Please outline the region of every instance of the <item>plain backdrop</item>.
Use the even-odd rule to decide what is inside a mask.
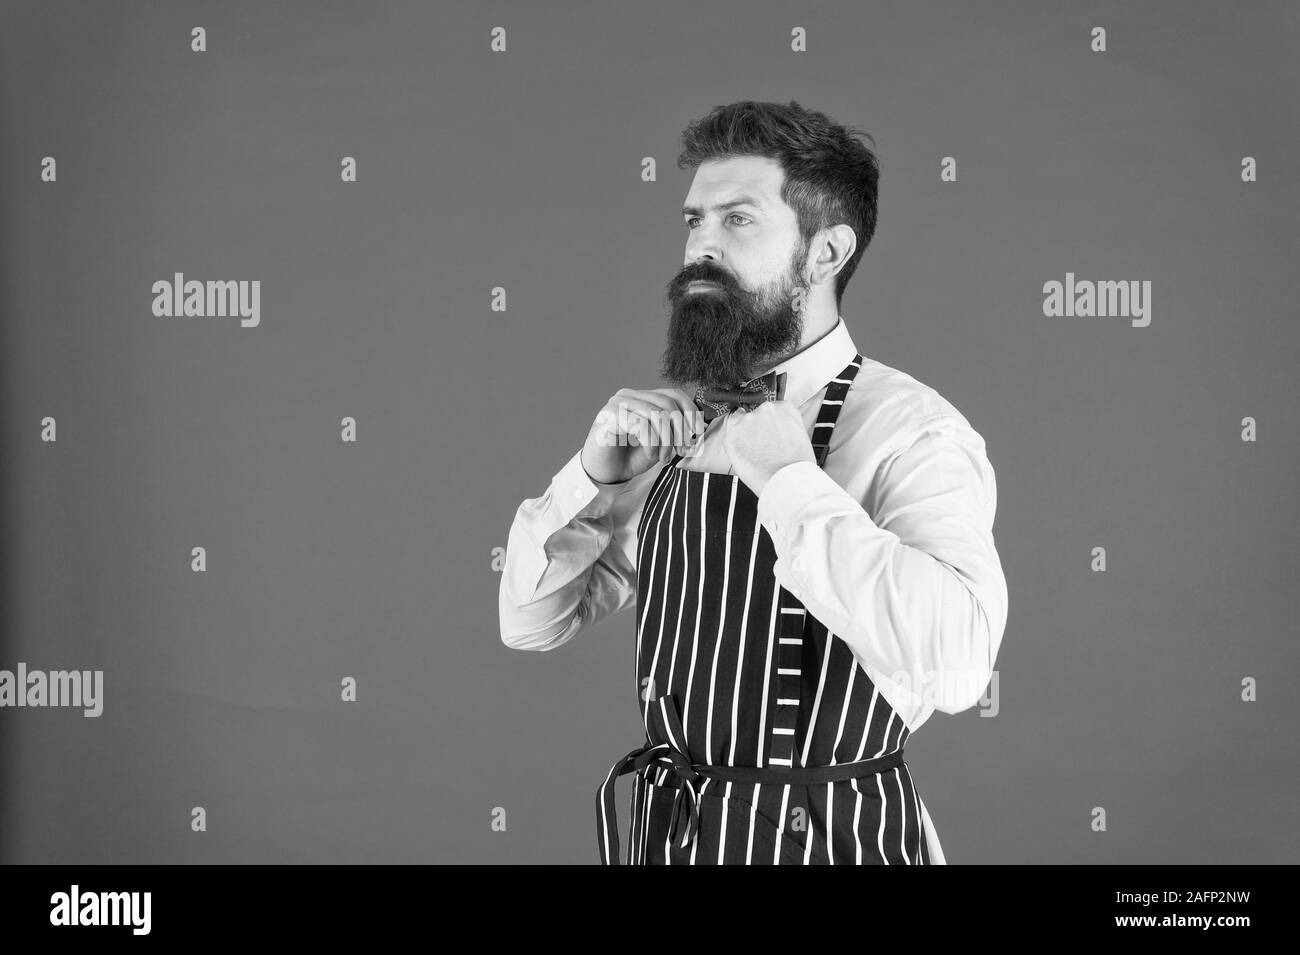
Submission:
[[[493,557],[521,500],[540,495],[618,387],[656,387],[666,325],[664,287],[682,263],[689,173],[675,168],[681,128],[716,105],[739,99],[797,101],[874,135],[882,166],[878,229],[841,310],[862,352],[935,386],[983,435],[999,481],[995,535],[1010,588],[996,717],[936,714],[908,744],[908,761],[951,863],[1300,862],[1297,833],[1296,278],[1298,8],[1292,3],[385,3],[6,2],[0,10],[0,668],[104,670],[104,715],[57,709],[0,709],[0,860],[8,862],[595,862],[594,793],[613,760],[639,744],[632,613],[614,616],[554,653],[510,651],[499,642]],[[151,285],[178,272],[202,280],[261,280],[261,323],[153,316]],[[1077,278],[1152,282],[1152,321],[1044,317],[1042,285]],[[339,181],[342,157],[357,158],[359,181]],[[1259,182],[1241,182],[1242,157],[1256,157]],[[190,51],[192,27],[206,27],[208,52]],[[807,29],[808,53],[790,51],[793,27]],[[1092,27],[1107,28],[1107,52],[1090,51]],[[357,419],[358,442],[339,440],[344,416]],[[207,572],[190,570],[192,547],[207,548]],[[45,416],[57,419],[57,443],[39,440]],[[495,26],[507,29],[507,52],[488,49]],[[57,159],[57,183],[40,181],[45,156]],[[358,680],[357,702],[339,700],[346,676]],[[644,156],[657,159],[657,181],[640,180]],[[205,807],[207,831],[190,831],[193,807]],[[940,162],[951,155],[959,180],[941,182]],[[1258,441],[1240,439],[1245,416],[1257,419]],[[1106,547],[1108,571],[1090,570],[1096,546]],[[1245,678],[1258,680],[1258,701],[1241,701]],[[507,290],[507,311],[491,310],[493,288]]]

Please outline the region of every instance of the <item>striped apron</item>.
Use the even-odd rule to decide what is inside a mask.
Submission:
[[[597,793],[597,834],[602,864],[620,864],[614,785],[620,776],[632,773],[630,864],[925,864],[930,860],[919,798],[902,755],[908,731],[849,649],[775,580],[775,545],[757,518],[757,496],[734,475],[678,468],[679,454],[656,477],[638,523],[636,670],[647,742],[615,763]],[[832,432],[848,389],[862,362],[860,353],[827,387],[811,437],[817,463],[824,466]]]

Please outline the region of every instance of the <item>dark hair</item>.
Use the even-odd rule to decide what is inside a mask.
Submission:
[[[819,229],[844,223],[854,229],[858,246],[836,276],[836,307],[876,228],[879,163],[874,151],[853,137],[858,133],[876,142],[868,133],[833,122],[825,113],[806,109],[793,100],[788,103],[744,101],[716,107],[707,115],[690,123],[682,134],[683,149],[677,161],[678,168],[694,168],[705,161],[740,156],[759,156],[778,160],[785,174],[780,198],[796,212],[801,241],[806,244]]]

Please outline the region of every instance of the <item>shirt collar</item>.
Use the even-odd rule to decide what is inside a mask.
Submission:
[[[784,400],[800,405],[829,384],[831,380],[837,377],[859,352],[843,319],[840,315],[837,324],[828,332],[816,341],[772,367],[770,371],[786,373]]]

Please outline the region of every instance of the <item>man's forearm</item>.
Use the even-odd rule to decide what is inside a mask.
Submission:
[[[615,507],[622,495],[635,490],[634,481],[618,485],[598,485],[584,472],[578,452],[558,471],[544,495],[521,502],[510,528],[499,594],[500,633],[502,641],[511,648],[546,650],[560,645],[591,624],[625,607],[635,594],[635,573],[618,538],[626,535],[627,507]]]

